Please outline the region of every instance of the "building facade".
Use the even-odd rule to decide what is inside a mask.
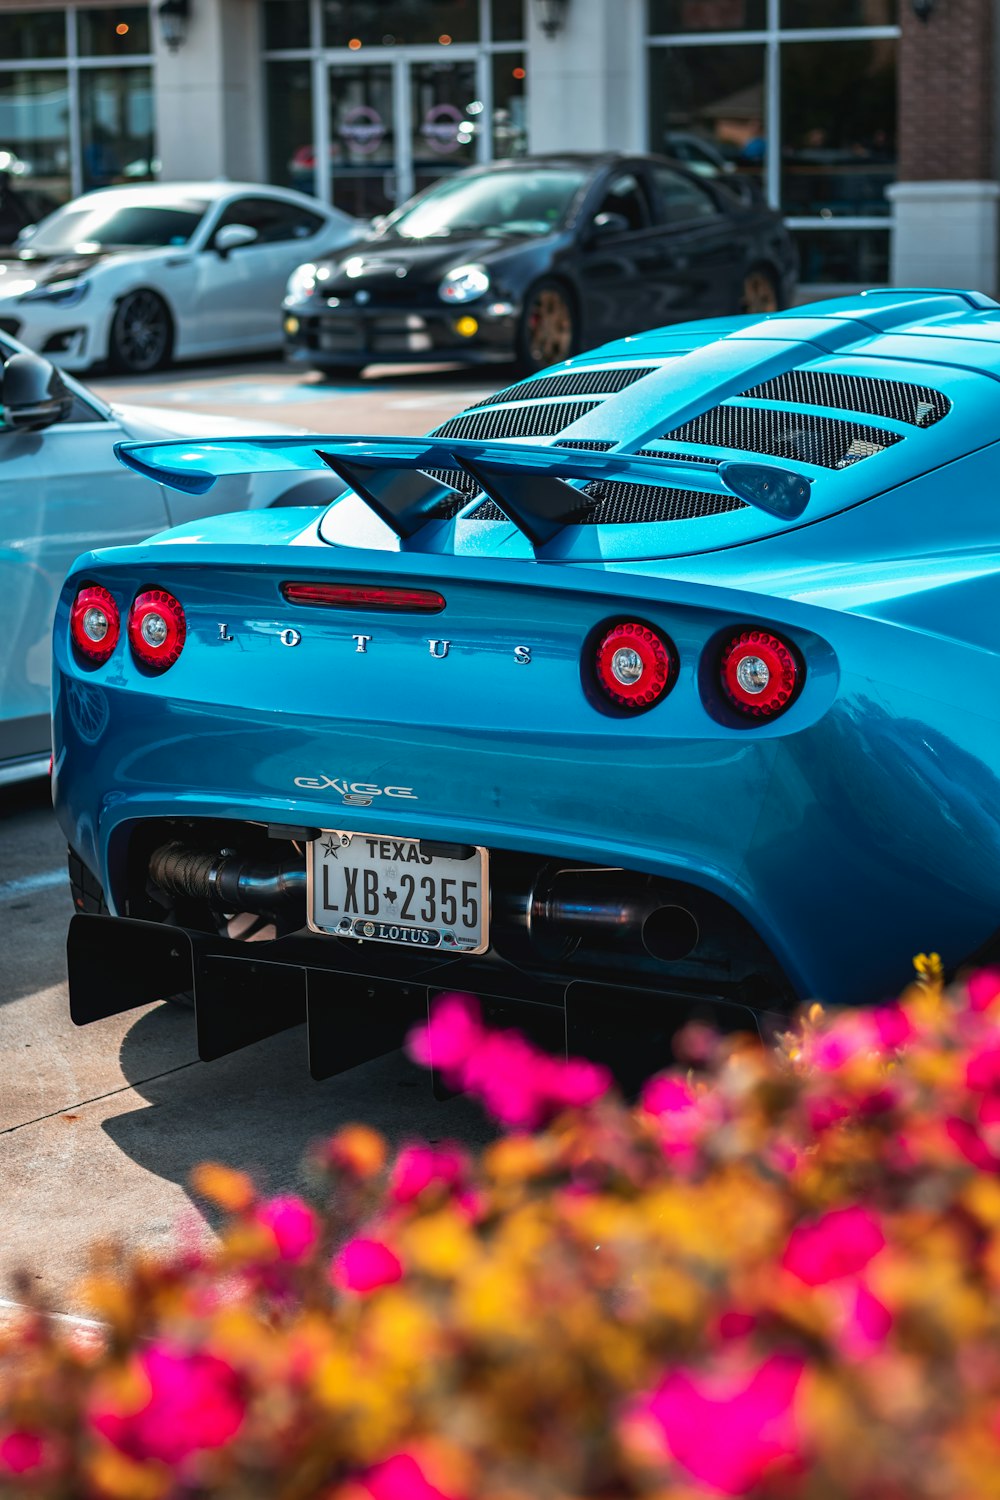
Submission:
[[[648,149],[678,155],[700,172],[748,176],[785,216],[799,243],[803,284],[817,291],[906,280],[997,288],[995,0],[160,0],[132,5],[65,4],[42,9],[0,0],[0,163],[17,183],[58,202],[84,189],[156,175],[175,180],[222,176],[292,185],[362,216],[376,215],[449,170],[533,150]]]

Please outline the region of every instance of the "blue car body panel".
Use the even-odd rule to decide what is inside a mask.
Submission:
[[[101,882],[113,913],[129,915],[135,830],[161,820],[304,825],[479,845],[562,866],[622,870],[709,895],[771,956],[791,995],[851,1003],[881,998],[905,982],[913,953],[936,948],[951,967],[986,949],[1000,923],[1000,664],[996,631],[1000,522],[995,493],[1000,435],[1000,306],[975,293],[901,291],[848,298],[760,320],[726,319],[631,337],[566,362],[442,425],[433,441],[329,438],[255,444],[143,445],[122,459],[164,483],[211,484],[215,476],[277,465],[353,465],[360,487],[320,516],[296,509],[215,518],[78,560],[64,588],[54,634],[55,807],[72,846]],[[108,587],[125,615],[137,592],[156,585],[183,602],[189,636],[178,662],[158,677],[138,666],[123,639],[105,667],[82,666],[69,639],[69,606],[84,581]],[[631,718],[610,713],[589,679],[595,638],[614,619],[640,619],[674,643],[677,677],[663,701]],[[719,651],[740,626],[775,632],[798,652],[805,680],[791,707],[770,721],[737,722],[718,689]],[[440,615],[386,614],[287,604],[280,588],[289,579],[435,588],[448,602]],[[745,469],[755,485],[788,474],[806,484],[806,507],[788,520],[738,496]],[[721,989],[727,961],[723,923],[700,972]],[[698,948],[679,965],[660,962],[662,982],[698,982]],[[581,510],[553,520],[546,480],[578,495]],[[371,787],[370,805],[343,804],[349,782]],[[599,372],[634,372],[608,393]],[[430,640],[448,640],[447,657],[432,655]],[[291,650],[280,639],[291,628],[302,638]]]

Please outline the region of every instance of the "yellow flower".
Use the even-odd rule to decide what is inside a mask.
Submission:
[[[197,1166],[191,1174],[191,1182],[194,1191],[230,1214],[248,1211],[257,1197],[252,1181],[247,1174],[217,1163],[208,1162]]]

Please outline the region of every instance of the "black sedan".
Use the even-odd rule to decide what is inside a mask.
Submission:
[[[290,279],[283,307],[286,349],[291,361],[325,371],[358,370],[370,362],[412,360],[517,361],[528,370],[538,369],[613,337],[680,320],[735,313],[776,311],[787,304],[795,284],[797,254],[777,213],[666,158],[609,153],[521,158],[455,172],[407,202],[341,255],[299,267]]]

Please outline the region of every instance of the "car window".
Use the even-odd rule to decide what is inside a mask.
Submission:
[[[691,221],[696,219],[717,217],[721,211],[711,194],[697,183],[668,167],[655,166],[652,170],[654,182],[659,202],[661,222]]]
[[[570,168],[505,168],[501,171],[460,173],[440,181],[387,218],[381,232],[415,239],[438,238],[471,232],[496,235],[516,234],[531,237],[549,234],[560,226],[586,178],[584,172]]]
[[[652,215],[645,187],[633,173],[623,173],[612,178],[606,188],[604,195],[595,211],[595,216],[602,213],[615,213],[626,218],[630,230],[637,230],[648,227],[652,222]]]
[[[208,204],[200,200],[178,200],[177,205],[96,203],[85,199],[82,206],[66,205],[41,223],[22,252],[26,258],[39,254],[81,252],[111,246],[161,248],[186,244],[201,222]]]
[[[241,224],[257,230],[257,243],[265,245],[306,238],[319,232],[325,222],[322,217],[294,203],[266,197],[247,197],[233,202],[223,211],[215,230],[229,224]]]

